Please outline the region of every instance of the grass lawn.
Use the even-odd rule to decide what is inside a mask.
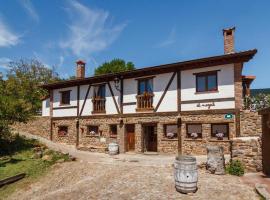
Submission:
[[[27,140],[24,138],[16,136],[15,138],[16,142],[15,142],[10,145],[14,145],[14,149],[17,151],[10,151],[11,153],[5,155],[1,154],[0,159],[0,180],[16,175],[20,173],[26,173],[26,177],[18,182],[13,183],[9,185],[6,185],[0,188],[0,200],[5,199],[14,191],[19,188],[25,188],[29,187],[29,184],[33,182],[38,178],[46,173],[50,168],[54,164],[59,160],[66,161],[70,160],[69,156],[61,153],[46,149],[46,147],[40,144],[34,140]],[[45,155],[50,159],[45,160],[41,158],[34,158],[35,152],[38,147],[43,152],[43,156]]]

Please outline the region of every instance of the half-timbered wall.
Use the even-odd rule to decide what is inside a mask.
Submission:
[[[212,104],[209,109],[228,109],[235,108],[235,104],[234,97],[235,97],[234,90],[234,67],[233,63],[228,65],[224,65],[212,67],[194,69],[190,70],[182,71],[181,74],[181,102],[182,100],[181,109],[182,111],[197,110],[209,110],[207,104]],[[212,92],[208,92],[196,93],[196,77],[195,73],[212,71],[217,70],[218,87],[218,91]],[[200,103],[200,105],[197,104]]]
[[[183,111],[217,109],[235,109],[234,92],[234,64],[227,64],[229,65],[224,65],[202,68],[181,71],[180,81],[181,91],[181,111]],[[94,84],[89,89],[89,85],[81,85],[80,87],[79,104],[77,101],[77,86],[60,89],[55,89],[53,92],[53,117],[77,116],[77,104],[79,107],[79,113],[82,116],[87,116],[92,115],[93,107],[92,98],[94,94]],[[173,73],[164,73],[153,76],[153,91],[154,93],[153,106],[156,112],[172,112],[177,111],[177,75]],[[137,102],[138,82],[137,78],[125,79],[123,82],[123,114],[136,113]],[[196,73],[210,71],[214,71],[217,70],[218,84],[218,91],[201,93],[196,93]],[[120,103],[120,91],[116,89],[113,81],[110,82],[112,93],[107,82],[106,84],[106,114],[118,114],[121,108]],[[60,92],[70,90],[70,105],[60,105]],[[47,116],[49,114],[49,110],[44,100],[43,105],[43,116]],[[169,85],[170,79],[171,81],[170,87]],[[210,103],[210,107],[206,105]],[[89,90],[88,95],[86,96],[88,90]]]

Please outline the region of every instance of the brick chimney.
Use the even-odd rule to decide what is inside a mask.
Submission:
[[[228,54],[236,52],[234,50],[234,37],[235,27],[232,28],[224,29],[223,28],[224,44],[224,54]]]
[[[77,64],[76,69],[76,78],[78,79],[85,78],[85,64],[87,63],[83,62],[85,61],[79,60],[75,63]]]

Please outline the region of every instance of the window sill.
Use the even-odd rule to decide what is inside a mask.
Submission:
[[[165,138],[161,139],[161,141],[178,141],[178,139],[174,139]]]
[[[105,109],[104,111],[92,111],[92,114],[106,114],[106,113]]]
[[[60,102],[59,106],[70,106],[72,104],[61,104]]]
[[[136,112],[153,112],[154,110],[154,108],[136,108]]]
[[[221,140],[213,138],[208,141],[210,142],[229,142],[231,141],[227,138],[225,138]]]
[[[67,137],[67,135],[58,135],[58,137]]]
[[[87,135],[87,134],[84,136],[89,137],[98,138],[100,136],[98,135]]]
[[[202,141],[204,139],[200,138],[193,138],[195,139],[190,138],[186,138],[186,139],[183,140],[186,141]]]
[[[217,90],[213,91],[207,91],[199,92],[195,92],[195,94],[202,94],[215,93],[219,93],[219,91]]]

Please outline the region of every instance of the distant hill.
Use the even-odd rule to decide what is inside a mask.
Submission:
[[[270,94],[270,88],[265,88],[263,89],[251,89],[251,96],[255,96],[259,94],[260,93],[266,94]]]

